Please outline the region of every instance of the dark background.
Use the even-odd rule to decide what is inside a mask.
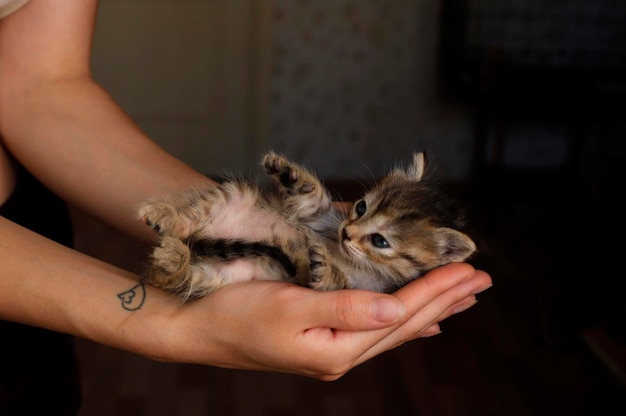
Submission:
[[[444,0],[439,54],[442,89],[469,108],[473,130],[474,155],[471,178],[448,184],[451,191],[469,207],[481,250],[471,262],[493,275],[494,287],[480,295],[477,306],[442,323],[442,335],[412,342],[360,366],[335,383],[325,383],[294,376],[233,371],[196,366],[158,363],[78,339],[78,347],[85,388],[83,415],[159,415],[164,414],[280,415],[587,415],[626,414],[626,305],[622,288],[626,275],[622,264],[624,227],[622,196],[624,190],[626,67],[626,3],[616,0],[528,1]],[[77,248],[137,271],[146,248],[133,245],[123,237],[76,214]],[[348,200],[356,185],[347,179],[333,184]],[[537,158],[519,158],[519,149],[540,149]],[[99,235],[117,242],[106,247],[93,246]]]

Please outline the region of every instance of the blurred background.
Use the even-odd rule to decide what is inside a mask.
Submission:
[[[77,344],[84,380],[84,415],[484,415],[587,415],[626,414],[626,303],[621,293],[626,274],[621,264],[624,230],[621,197],[625,189],[626,87],[626,3],[620,0],[313,0],[103,0],[100,5],[93,60],[94,74],[145,131],[169,151],[210,176],[230,171],[257,174],[261,155],[271,148],[313,169],[346,200],[356,197],[362,188],[417,150],[427,150],[452,194],[467,204],[481,250],[471,263],[491,273],[495,286],[480,296],[477,306],[444,322],[439,336],[409,343],[353,370],[337,382],[325,383],[294,376],[233,371],[197,366],[159,363],[78,339]],[[147,249],[134,244],[121,235],[75,212],[77,249],[139,272]]]

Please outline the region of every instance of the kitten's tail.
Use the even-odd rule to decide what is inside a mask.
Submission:
[[[248,242],[241,240],[219,239],[199,239],[190,241],[189,246],[192,258],[191,262],[200,261],[202,257],[206,257],[219,258],[225,261],[254,257],[268,257],[280,264],[287,274],[292,277],[296,277],[296,267],[292,261],[280,248],[262,243],[258,242]]]

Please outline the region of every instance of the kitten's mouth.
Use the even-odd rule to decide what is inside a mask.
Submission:
[[[340,250],[344,255],[357,259],[363,258],[364,254],[357,245],[355,245],[350,239],[346,238],[341,240],[340,246]]]
[[[361,250],[357,244],[355,244],[348,234],[345,227],[341,227],[339,233],[340,245],[339,243],[340,251],[345,255],[357,259],[361,258],[365,255]]]

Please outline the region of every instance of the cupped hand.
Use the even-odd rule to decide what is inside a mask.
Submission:
[[[432,335],[438,332],[438,323],[458,311],[466,309],[475,302],[475,294],[491,286],[491,279],[488,274],[464,263],[446,265],[434,270],[391,295],[360,290],[318,291],[281,282],[255,281],[238,283],[226,286],[205,297],[182,306],[174,318],[170,355],[166,359],[206,364],[229,368],[295,373],[325,380],[337,379],[354,367],[386,351],[418,337]]]

